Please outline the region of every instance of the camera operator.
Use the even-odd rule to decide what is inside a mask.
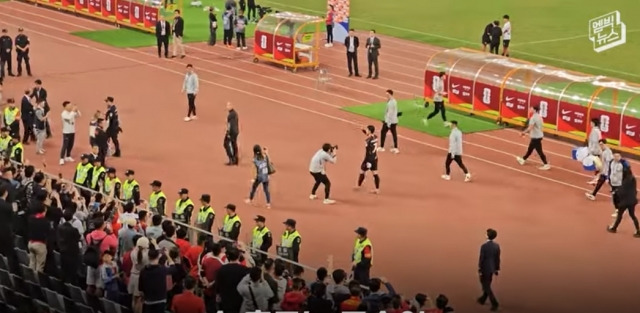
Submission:
[[[317,199],[316,192],[321,183],[325,186],[325,198],[322,204],[332,204],[336,202],[330,199],[330,190],[331,184],[329,179],[326,174],[325,165],[328,162],[336,164],[337,158],[337,154],[338,146],[334,146],[328,143],[325,143],[320,150],[315,153],[310,162],[309,170],[315,181],[313,188],[309,197],[312,200]]]

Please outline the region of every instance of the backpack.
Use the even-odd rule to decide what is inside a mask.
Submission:
[[[101,257],[101,251],[100,247],[103,241],[107,236],[107,235],[100,240],[94,243],[94,239],[91,235],[90,241],[83,255],[83,262],[88,266],[96,269],[99,265]]]

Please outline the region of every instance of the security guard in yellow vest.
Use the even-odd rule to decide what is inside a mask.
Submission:
[[[152,192],[149,198],[148,209],[150,211],[154,214],[158,214],[164,216],[165,216],[166,202],[167,199],[165,194],[161,191],[162,182],[158,180],[154,180],[151,184]]]
[[[76,170],[74,174],[73,180],[75,184],[85,187],[89,187],[90,181],[90,176],[93,166],[89,161],[88,155],[84,154],[81,157],[81,162],[77,165]]]
[[[10,143],[12,138],[9,134],[10,130],[8,127],[2,127],[0,130],[0,151],[3,155],[7,155],[10,153],[9,148]]]
[[[123,191],[122,200],[125,201],[133,201],[136,205],[140,205],[141,196],[140,195],[140,187],[138,183],[135,179],[135,172],[130,169],[125,172],[126,179],[122,186]]]
[[[12,161],[17,162],[21,164],[24,164],[24,150],[23,145],[20,139],[20,134],[16,134],[11,137],[13,138],[12,139],[10,145],[10,152],[9,156]]]
[[[172,214],[172,218],[177,221],[187,224],[190,224],[191,218],[192,213],[195,207],[195,205],[189,197],[189,191],[185,188],[181,188],[178,193],[180,197],[180,199],[176,201],[176,205]]]
[[[117,173],[116,169],[111,167],[107,169],[107,174],[104,182],[103,189],[104,194],[116,199],[120,199],[121,197],[122,184],[120,180],[117,176]]]
[[[211,200],[211,196],[208,194],[203,194],[200,198],[201,205],[202,205],[198,212],[195,226],[200,229],[204,230],[211,233],[212,228],[215,218],[215,213],[213,209],[210,205]]]
[[[106,170],[102,164],[101,160],[95,158],[92,163],[93,163],[93,167],[90,174],[91,180],[90,188],[96,192],[100,192],[103,188],[105,182]]]
[[[277,254],[281,257],[298,263],[298,258],[300,250],[301,242],[301,237],[296,228],[296,221],[292,219],[288,219],[283,223],[285,226],[285,231],[282,236],[281,241],[281,245],[277,247]]]
[[[266,220],[265,216],[257,215],[254,219],[256,226],[253,230],[252,234],[251,249],[251,254],[253,258],[258,266],[264,263],[264,261],[267,257],[266,253],[267,253],[273,242],[272,235],[269,229],[265,226]],[[259,250],[265,253],[260,253],[254,250]]]
[[[357,236],[352,257],[352,261],[353,279],[363,284],[367,285],[370,280],[370,270],[373,264],[372,260],[373,252],[372,244],[367,235],[368,231],[365,227],[360,227],[355,230]]]
[[[234,241],[237,241],[240,235],[241,221],[239,217],[236,213],[236,206],[233,204],[227,204],[225,207],[226,211],[226,215],[223,222],[223,227],[219,231],[219,235],[226,238],[230,239]]]
[[[17,108],[15,103],[15,99],[10,98],[6,100],[8,106],[4,109],[3,113],[4,119],[4,125],[10,129],[10,134],[11,136],[15,135],[19,135],[20,131],[20,112],[19,108]]]

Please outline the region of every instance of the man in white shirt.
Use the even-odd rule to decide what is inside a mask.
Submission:
[[[75,139],[75,121],[77,117],[80,117],[80,112],[76,105],[72,105],[70,101],[64,101],[63,104],[64,109],[61,114],[62,122],[63,142],[60,154],[60,165],[64,165],[65,161],[67,162],[71,162],[75,161],[71,158],[71,153],[74,145]]]
[[[329,179],[326,174],[325,165],[327,162],[334,163],[337,161],[336,154],[337,147],[325,142],[322,147],[322,148],[315,153],[310,162],[309,170],[315,181],[313,188],[309,197],[312,200],[317,199],[316,192],[321,183],[325,186],[325,198],[323,202],[325,204],[332,204],[336,202],[330,199],[330,190],[331,184]]]
[[[511,26],[510,19],[509,15],[504,15],[503,17],[504,25],[502,29],[503,35],[503,49],[502,56],[510,57],[509,56],[509,46],[511,38]]]

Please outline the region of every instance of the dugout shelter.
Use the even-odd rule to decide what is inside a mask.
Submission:
[[[433,79],[440,72],[446,72],[445,90],[450,108],[508,124],[522,126],[526,123],[529,108],[538,106],[544,121],[544,129],[546,133],[584,142],[590,130],[590,121],[594,118],[599,118],[603,135],[614,149],[640,156],[640,85],[602,76],[589,75],[463,48],[442,51],[432,56],[427,62],[424,79],[424,97],[430,99],[433,95]]]
[[[254,62],[265,61],[281,65],[286,69],[290,69],[294,72],[299,68],[309,68],[316,70],[319,66],[319,54],[321,35],[321,29],[325,19],[319,17],[290,12],[279,12],[265,15],[258,23],[255,29],[254,40]]]

